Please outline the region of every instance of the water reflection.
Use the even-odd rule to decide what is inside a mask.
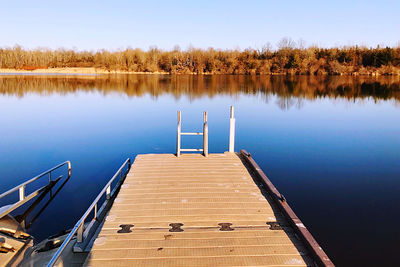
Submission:
[[[252,95],[257,95],[268,102],[271,95],[278,97],[277,104],[281,109],[301,108],[305,105],[303,99],[312,100],[327,98],[343,100],[353,102],[361,102],[366,99],[372,99],[377,102],[383,100],[393,100],[397,106],[400,102],[400,76],[372,77],[330,76],[323,77],[309,76],[252,76],[230,75],[215,75],[211,76],[203,75],[108,75],[90,76],[60,75],[56,76],[34,75],[15,76],[11,75],[0,75],[0,94],[23,97],[27,94],[32,93],[43,95],[57,94],[64,95],[83,91],[88,92],[93,91],[100,92],[105,95],[113,93],[117,93],[131,97],[139,97],[145,95],[150,95],[154,98],[168,94],[178,99],[182,96],[188,96],[190,100],[206,96],[211,98],[218,95],[224,95],[237,96],[241,94]]]
[[[62,181],[62,175],[56,179],[52,181],[46,186],[43,189],[37,198],[34,199],[33,203],[32,203],[17,215],[14,216],[15,220],[23,226],[27,230],[29,230],[35,222],[61,190],[70,179],[70,175]],[[56,186],[59,181],[61,183],[58,187]],[[29,219],[29,221],[26,220]]]
[[[5,190],[42,170],[68,159],[74,165],[74,175],[31,226],[29,230],[38,240],[72,227],[125,159],[143,153],[174,153],[176,144],[176,109],[182,109],[185,130],[201,130],[202,111],[209,111],[210,142],[209,147],[211,153],[226,151],[228,143],[228,106],[235,105],[237,119],[236,148],[248,150],[288,201],[319,243],[338,266],[396,266],[395,254],[400,240],[399,235],[392,235],[400,218],[399,208],[400,168],[400,108],[400,77],[330,77],[240,76],[219,75],[209,76],[128,75],[114,76],[0,76],[0,189]],[[198,147],[197,139],[185,139],[185,147]],[[378,251],[366,256],[365,251]],[[385,221],[385,227],[375,227]],[[30,218],[36,217],[32,211]],[[374,228],[374,236],[369,235]]]

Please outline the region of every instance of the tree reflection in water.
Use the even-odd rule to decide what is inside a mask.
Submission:
[[[219,95],[231,95],[247,94],[258,95],[267,102],[272,94],[278,98],[277,104],[281,109],[300,108],[304,107],[304,99],[309,100],[324,98],[330,98],[361,102],[365,99],[384,100],[394,100],[397,106],[400,101],[400,76],[383,76],[379,77],[363,76],[327,76],[323,77],[317,76],[265,76],[235,75],[153,75],[144,74],[140,75],[13,75],[0,75],[0,94],[22,97],[30,92],[43,95],[58,94],[69,94],[82,91],[89,92],[99,92],[105,95],[117,93],[131,97],[139,97],[145,95],[150,95],[155,98],[159,96],[168,94],[178,98],[185,96],[192,100],[205,96],[211,97]]]

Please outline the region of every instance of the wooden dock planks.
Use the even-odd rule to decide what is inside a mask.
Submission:
[[[120,190],[95,242],[85,264],[87,266],[296,266],[310,266],[312,262],[303,246],[289,229],[272,230],[266,222],[277,222],[285,224],[264,196],[238,155],[234,153],[211,154],[207,157],[197,154],[183,154],[179,158],[171,154],[156,154],[138,155]],[[182,232],[170,232],[172,223],[181,223]],[[231,223],[232,231],[220,231],[222,223]],[[133,225],[128,233],[117,233],[122,230],[121,225]]]

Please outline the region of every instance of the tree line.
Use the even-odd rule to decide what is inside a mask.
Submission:
[[[127,49],[120,51],[79,51],[63,49],[54,50],[44,49],[27,50],[18,46],[11,48],[0,48],[0,68],[32,70],[38,68],[55,68],[86,67],[101,69],[107,71],[163,73],[176,74],[286,74],[313,75],[340,75],[344,74],[361,75],[400,75],[400,47],[383,47],[369,48],[356,46],[337,48],[327,48],[313,47],[303,48],[295,45],[289,40],[282,40],[278,49],[274,50],[267,46],[261,49],[232,50],[202,49],[191,48],[184,50],[177,48],[167,51],[156,48],[152,48],[146,51],[139,49]]]

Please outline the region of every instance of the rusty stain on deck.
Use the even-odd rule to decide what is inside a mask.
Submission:
[[[314,264],[302,243],[296,237],[276,210],[260,189],[238,155],[233,153],[211,154],[207,157],[197,154],[183,154],[179,158],[172,154],[149,154],[137,156],[112,207],[109,212],[85,263],[86,266],[230,266],[309,266]]]

